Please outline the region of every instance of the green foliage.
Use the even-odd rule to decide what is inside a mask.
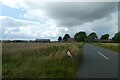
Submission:
[[[70,35],[69,34],[65,34],[63,38],[63,39],[66,43],[69,37],[70,39]]]
[[[120,43],[120,32],[118,32],[118,34],[117,32],[113,38],[112,37],[113,42],[116,42]]]
[[[109,39],[109,34],[105,34],[103,35],[102,35],[100,39],[102,40],[106,40]]]
[[[60,42],[62,39],[61,35],[60,37],[59,35],[58,41]]]
[[[80,33],[76,33],[74,37],[74,39],[78,42],[84,42],[86,38],[87,37],[85,32],[78,32]]]
[[[93,40],[98,38],[96,33],[95,32],[91,32],[93,33],[89,34],[86,40],[88,42],[93,42]]]

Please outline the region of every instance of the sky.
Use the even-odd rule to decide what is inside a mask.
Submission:
[[[89,2],[85,0],[84,2],[80,1],[68,1],[70,0],[58,1],[52,0],[51,2],[46,0],[42,1],[28,0],[0,0],[0,11],[1,9],[0,18],[0,28],[1,32],[0,33],[2,37],[0,37],[2,39],[8,40],[8,39],[12,40],[21,39],[25,40],[46,39],[57,40],[59,36],[63,37],[66,33],[70,35],[72,37],[74,37],[75,33],[82,31],[85,31],[87,34],[88,35],[92,32],[96,32],[98,36],[99,37],[104,34],[110,34],[110,38],[111,38],[115,35],[114,34],[118,32],[118,3],[116,2],[111,2],[113,1],[109,2],[106,0],[107,2],[96,2],[93,0],[90,1],[92,2]]]

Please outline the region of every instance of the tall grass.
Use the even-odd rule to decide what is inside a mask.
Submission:
[[[93,43],[93,44],[104,48],[107,49],[120,53],[120,48],[119,50],[120,46],[118,43]]]
[[[2,77],[2,43],[0,41],[0,80]]]
[[[80,58],[82,53],[82,49],[80,48],[78,48],[82,46],[82,44],[78,43],[70,44],[70,43],[66,45],[66,44],[59,43],[54,44],[54,43],[43,44],[39,43],[4,43],[3,46],[3,59],[2,57],[3,65],[2,63],[3,71],[3,78],[67,78],[74,77],[75,74],[77,70],[80,63]],[[66,52],[67,48],[70,48],[73,53],[75,61],[75,62],[70,58],[66,56]],[[75,63],[76,61],[76,65]]]

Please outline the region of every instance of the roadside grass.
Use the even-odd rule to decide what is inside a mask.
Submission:
[[[118,48],[120,48],[120,44],[118,43],[93,43],[93,44],[104,48],[107,49],[120,53],[120,49]]]
[[[2,43],[0,41],[0,80],[2,77]]]
[[[67,45],[63,43],[50,43],[46,44],[36,43],[3,43],[2,63],[2,72],[3,78],[73,78],[76,73],[80,64],[80,59],[82,55],[82,48],[80,48],[82,45],[82,43],[67,43]],[[70,48],[72,53],[73,53],[76,64],[72,60],[72,59],[66,56],[66,52],[67,48]]]

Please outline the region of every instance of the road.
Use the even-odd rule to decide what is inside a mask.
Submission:
[[[85,45],[84,43],[83,50],[83,55],[82,62],[78,71],[76,75],[77,78],[118,78],[118,53],[110,51],[111,50],[104,49],[94,45],[86,43]]]

